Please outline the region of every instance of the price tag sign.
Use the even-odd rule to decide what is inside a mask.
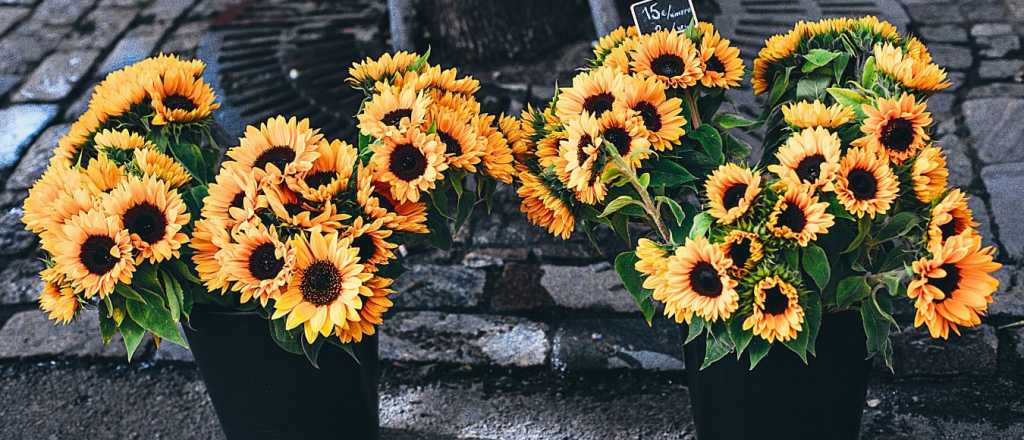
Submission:
[[[645,0],[633,3],[630,7],[634,22],[641,34],[651,33],[666,29],[681,31],[685,29],[697,15],[691,0]]]

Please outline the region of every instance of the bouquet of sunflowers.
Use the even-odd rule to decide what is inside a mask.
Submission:
[[[473,96],[480,84],[473,78],[459,78],[455,70],[428,65],[427,57],[401,52],[351,66],[349,83],[367,94],[358,117],[360,133],[356,146],[340,140],[328,140],[305,120],[271,118],[257,127],[248,127],[238,146],[231,149],[202,206],[202,219],[196,223],[192,244],[196,269],[207,288],[225,296],[209,298],[232,309],[256,312],[269,320],[270,334],[282,349],[307,356],[314,366],[323,343],[332,343],[352,353],[347,345],[373,333],[392,304],[390,284],[401,271],[400,258],[403,246],[424,238],[441,247],[451,246],[451,230],[465,223],[475,205],[486,200],[497,181],[511,182],[512,152],[495,125],[495,117],[480,112],[480,106]]]
[[[603,224],[629,242],[630,224],[643,223],[667,242],[683,240],[697,214],[695,196],[706,175],[728,160],[744,159],[751,149],[727,131],[732,128],[753,126],[755,122],[730,114],[718,114],[726,90],[739,85],[745,72],[738,50],[709,23],[694,23],[683,32],[666,30],[639,36],[635,28],[620,28],[596,42],[593,62],[574,78],[571,87],[563,87],[544,111],[528,108],[519,120],[503,119],[501,124],[515,154],[521,209],[530,221],[567,240],[579,224],[589,237],[593,227]],[[626,284],[649,322],[654,315],[653,301],[638,286]],[[632,257],[624,255],[615,263],[621,274],[624,267],[632,272]]]
[[[39,234],[47,268],[40,274],[45,284],[39,300],[41,308],[55,321],[68,324],[85,305],[99,307],[101,334],[106,343],[119,331],[131,357],[147,333],[187,347],[176,324],[190,313],[194,301],[192,291],[199,281],[182,258],[190,252],[186,246],[205,193],[205,184],[212,178],[219,155],[211,133],[211,112],[219,107],[211,87],[201,79],[205,64],[161,55],[112,73],[96,87],[87,110],[59,142],[47,171],[31,189],[25,203],[23,220],[29,230]]]
[[[914,326],[926,325],[932,337],[944,339],[961,328],[979,325],[999,282],[990,274],[1001,266],[993,260],[995,249],[983,246],[964,193],[947,187],[948,172],[942,150],[930,138],[931,117],[926,108],[927,96],[948,86],[945,72],[933,63],[926,47],[915,38],[903,36],[890,24],[869,17],[798,23],[790,33],[770,38],[754,63],[753,92],[767,95],[764,122],[768,129],[762,167],[726,164],[715,170],[707,180],[703,194],[706,205],[686,239],[661,236],[654,240],[641,239],[629,258],[637,260],[624,279],[664,305],[665,314],[690,327],[688,341],[706,332],[705,366],[733,352],[739,357],[747,351],[752,369],[777,342],[805,359],[813,353],[823,314],[856,309],[862,318],[869,353],[881,356],[891,369],[890,331],[900,328],[893,314],[893,301],[912,301],[915,311]]]

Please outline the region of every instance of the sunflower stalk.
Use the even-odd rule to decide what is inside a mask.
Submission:
[[[603,146],[620,172],[629,182],[639,194],[643,208],[654,225],[665,243],[672,243],[672,238],[660,215],[660,209],[654,202],[644,185],[640,181],[634,170],[618,152],[616,147],[609,142],[604,142]]]
[[[702,125],[696,95],[692,89],[687,89],[685,92],[686,102],[689,110],[690,120],[693,130],[697,130]]]

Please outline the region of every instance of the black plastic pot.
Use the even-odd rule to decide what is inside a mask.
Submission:
[[[197,304],[190,317],[191,328],[185,332],[225,435],[230,440],[289,440],[293,439],[352,440],[373,440],[379,438],[378,394],[379,364],[377,337],[367,338],[353,347],[360,363],[336,346],[325,344],[319,356],[319,369],[313,367],[305,357],[285,352],[271,339],[267,321],[254,314],[240,314]]]
[[[705,353],[705,342],[702,336],[685,346],[686,369],[693,415],[699,440],[785,439],[790,440],[856,440],[859,436],[861,418],[865,399],[870,362],[866,360],[865,337],[859,314],[854,312],[824,315],[816,346],[817,357],[810,356],[806,365],[789,349],[777,343],[753,371],[749,371],[749,358],[745,355],[738,362],[735,356],[728,356],[699,372]]]

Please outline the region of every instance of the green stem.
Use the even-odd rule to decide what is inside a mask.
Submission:
[[[699,129],[702,124],[700,116],[696,97],[692,90],[686,90],[685,93],[686,100],[689,110],[692,127],[693,131]]]
[[[622,174],[627,177],[630,183],[641,197],[641,201],[645,211],[654,224],[660,235],[664,243],[672,243],[671,236],[667,228],[661,220],[660,211],[648,192],[641,184],[633,169],[613,148],[605,148],[609,150],[609,155],[614,163]]]

